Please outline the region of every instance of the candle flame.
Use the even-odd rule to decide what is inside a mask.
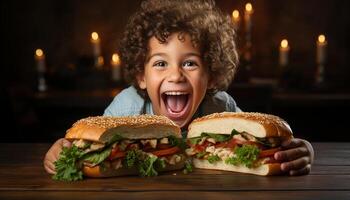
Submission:
[[[239,11],[238,10],[234,10],[232,13],[232,15],[234,19],[238,19],[239,17]]]
[[[245,10],[248,12],[252,12],[253,8],[251,3],[247,3],[245,6]]]
[[[325,34],[324,36],[323,34],[318,36],[318,40],[320,43],[324,43],[326,40]]]
[[[43,56],[43,50],[41,49],[36,49],[35,54],[37,54],[35,55],[39,57]]]
[[[93,40],[98,40],[99,38],[98,33],[96,32],[92,32],[91,37]]]
[[[288,40],[287,39],[283,39],[281,42],[281,47],[283,48],[287,48],[288,46]]]
[[[115,52],[112,56],[112,62],[114,63],[118,63],[119,65],[120,61],[120,58],[118,54],[116,53]]]
[[[104,58],[101,56],[99,56],[98,59],[98,66],[103,66],[104,64]]]

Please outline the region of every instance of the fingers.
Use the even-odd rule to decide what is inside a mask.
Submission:
[[[314,152],[311,144],[305,140],[300,139],[296,138],[293,138],[293,139],[282,142],[282,147],[284,150],[277,152],[274,154],[274,158],[279,161],[282,162],[281,166],[281,170],[285,172],[287,172],[291,175],[295,176],[296,175],[302,175],[310,173],[311,169],[311,164],[313,161],[314,156]]]
[[[290,171],[291,174],[292,172],[292,171],[296,171],[305,170],[304,168],[310,165],[310,158],[306,156],[289,162],[285,162],[281,164],[281,170],[286,172],[289,171]],[[297,173],[298,172],[293,172],[293,173]],[[311,166],[310,167],[311,169]]]
[[[311,143],[305,140],[303,141],[305,146],[308,150],[310,158],[310,163],[312,164],[314,160],[314,151],[312,146]]]
[[[62,150],[63,147],[69,147],[71,146],[71,142],[63,138],[58,140],[57,140],[48,151],[45,156],[44,161],[44,167],[47,172],[51,174],[55,174],[55,167],[54,163],[59,159],[59,155]]]
[[[72,145],[73,144],[69,141],[63,138],[62,141],[62,146],[64,147],[68,147],[69,149]]]
[[[63,147],[71,147],[72,143],[67,140],[63,138],[62,138],[58,140],[57,140],[51,148],[50,148],[49,152],[54,152],[52,153],[51,153],[54,158],[54,160],[57,160],[59,156],[60,152],[61,152]]]
[[[306,147],[302,146],[303,147],[294,148],[282,151],[276,152],[274,156],[275,159],[279,161],[289,161],[297,159],[308,155],[309,153],[308,149]]]
[[[46,171],[50,174],[54,174],[56,173],[55,171],[55,167],[52,161],[50,161],[46,159],[45,159],[44,163],[44,167]]]
[[[281,146],[286,149],[295,148],[300,146],[303,145],[303,140],[294,138],[293,139],[287,140],[282,142]]]
[[[54,163],[57,159],[57,157],[52,151],[52,147],[47,153],[45,156],[44,161],[44,167],[46,171],[50,174],[54,174],[56,173],[55,171],[55,167]]]
[[[288,173],[292,176],[297,176],[302,175],[309,174],[311,170],[311,164],[306,165],[304,168],[303,168],[299,170],[292,170]]]

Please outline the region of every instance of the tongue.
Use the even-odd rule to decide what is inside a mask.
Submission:
[[[181,112],[184,108],[186,105],[187,99],[187,95],[167,95],[166,102],[168,107],[169,107],[171,111],[176,112]]]

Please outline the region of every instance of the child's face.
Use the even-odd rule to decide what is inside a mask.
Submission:
[[[154,37],[151,38],[149,42],[149,50],[145,65],[144,72],[138,76],[138,81],[140,89],[146,89],[152,103],[154,114],[166,116],[182,127],[188,124],[204,97],[208,86],[209,78],[208,71],[201,58],[199,49],[193,46],[189,35],[183,34],[185,41],[180,41],[176,32],[168,38],[167,43],[162,44]]]

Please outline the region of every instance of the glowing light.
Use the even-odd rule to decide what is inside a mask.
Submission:
[[[118,54],[116,53],[115,52],[112,56],[112,62],[114,63],[118,63],[119,65],[120,61],[120,58]]]
[[[288,40],[284,39],[281,41],[281,47],[283,48],[287,48],[288,46]]]
[[[98,33],[96,32],[92,32],[91,37],[93,40],[98,40],[99,38]]]
[[[321,34],[323,35],[319,35],[318,37],[318,41],[321,43],[325,43],[326,41],[326,39],[325,35]]]
[[[252,12],[253,8],[251,3],[247,3],[245,6],[245,10],[248,12]]]
[[[234,19],[238,19],[239,17],[239,11],[238,10],[234,10],[232,13],[232,15]]]
[[[43,52],[42,49],[36,49],[35,53],[37,57],[38,56],[39,57],[43,56]]]
[[[98,59],[98,66],[103,66],[104,64],[104,58],[101,56],[99,56]]]

